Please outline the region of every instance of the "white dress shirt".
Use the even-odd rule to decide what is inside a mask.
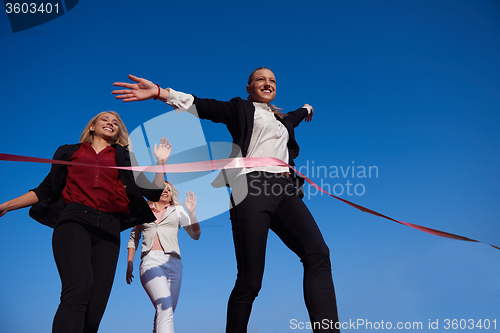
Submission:
[[[141,259],[151,250],[154,240],[156,234],[158,234],[158,238],[165,254],[169,254],[174,255],[180,258],[180,251],[178,243],[178,231],[182,225],[184,228],[193,239],[198,239],[200,235],[193,232],[190,227],[191,223],[189,216],[183,207],[179,205],[171,206],[166,209],[160,221],[156,221],[142,224],[136,226],[132,229],[130,238],[127,247],[137,249],[142,233],[143,239],[141,249]]]
[[[251,138],[246,157],[275,157],[287,163],[289,158],[287,145],[289,137],[287,129],[275,116],[270,107],[267,103],[262,103],[252,102],[255,108],[254,121]],[[178,112],[186,110],[192,106],[194,102],[194,97],[192,95],[176,91],[171,88],[166,88],[170,91],[166,103],[172,106]],[[264,171],[272,173],[278,173],[289,172],[288,167],[278,166],[262,166],[264,167],[244,168],[240,171],[239,175],[255,171]],[[310,115],[312,108],[306,107]]]

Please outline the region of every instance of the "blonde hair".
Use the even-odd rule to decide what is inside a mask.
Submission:
[[[105,111],[98,114],[91,119],[81,134],[80,143],[89,142],[91,145],[94,137],[93,131],[90,130],[90,127],[96,123],[97,119],[101,116],[106,113],[111,114],[117,118],[118,122],[118,126],[119,128],[117,136],[114,143],[116,143],[122,146],[126,146],[130,143],[128,142],[129,136],[128,132],[124,123],[121,119],[118,113],[114,111]]]
[[[269,105],[273,113],[276,114],[281,120],[286,115],[280,111],[284,110],[280,108],[273,104],[271,104]],[[260,67],[253,70],[248,79],[248,81],[247,85],[250,85],[257,71],[262,70],[268,70],[272,72],[273,71],[266,67]]]
[[[171,200],[169,204],[172,206],[182,206],[182,204],[178,201],[179,195],[179,193],[175,186],[169,181],[165,181],[165,184],[170,186],[171,192]],[[147,200],[148,205],[149,205],[154,202],[153,201]]]

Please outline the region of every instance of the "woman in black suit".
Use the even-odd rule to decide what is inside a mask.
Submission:
[[[314,332],[337,332],[338,315],[329,256],[329,250],[313,217],[301,199],[289,168],[280,166],[266,166],[254,168],[246,168],[221,172],[213,184],[217,187],[226,185],[232,188],[230,212],[238,271],[236,282],[228,302],[226,333],[246,332],[253,302],[260,290],[263,275],[267,237],[269,229],[276,233],[288,248],[298,255],[304,267],[304,298]],[[150,99],[159,99],[180,110],[185,110],[201,118],[226,125],[233,139],[234,147],[230,157],[274,157],[293,165],[293,160],[298,156],[299,147],[295,139],[294,130],[302,120],[311,121],[314,109],[306,103],[302,108],[285,114],[271,104],[276,94],[276,80],[273,72],[264,67],[254,70],[250,75],[246,89],[249,95],[247,99],[235,98],[227,102],[199,98],[193,95],[181,93],[169,88],[164,89],[148,80],[130,75],[130,79],[136,83],[117,82],[113,85],[128,89],[112,91],[126,102]]]

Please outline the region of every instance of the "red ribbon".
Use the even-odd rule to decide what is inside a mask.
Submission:
[[[424,232],[438,236],[453,239],[472,242],[482,243],[500,250],[500,247],[466,237],[410,223],[397,220],[357,204],[331,194],[327,192],[307,177],[291,166],[279,159],[266,157],[253,157],[224,159],[196,162],[166,165],[122,167],[98,166],[92,164],[78,163],[74,162],[24,156],[0,153],[0,160],[9,161],[56,164],[111,168],[128,170],[146,172],[163,172],[170,173],[191,172],[210,171],[222,169],[243,168],[241,167],[249,168],[263,166],[285,166],[292,169],[316,189],[359,210]]]

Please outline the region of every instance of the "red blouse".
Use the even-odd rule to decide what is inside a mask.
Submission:
[[[73,165],[68,165],[68,173],[66,185],[62,194],[66,203],[73,202],[80,203],[92,208],[107,212],[118,212],[129,213],[128,206],[129,200],[127,196],[125,188],[120,178],[118,169],[92,167]],[[97,154],[91,145],[85,141],[80,147],[72,156],[68,161],[97,165],[116,166],[116,152],[114,148],[109,146],[104,149]]]

